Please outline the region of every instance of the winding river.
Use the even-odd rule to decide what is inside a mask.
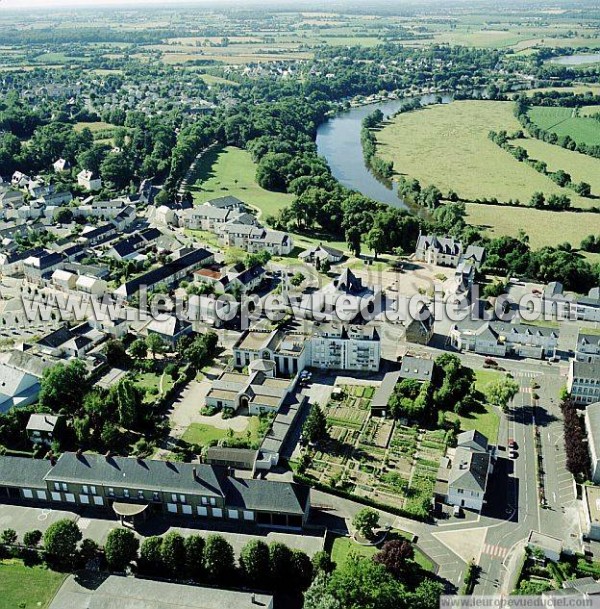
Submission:
[[[362,149],[360,135],[363,119],[377,109],[381,110],[386,119],[399,110],[406,100],[397,99],[358,107],[339,113],[319,126],[316,140],[318,152],[327,159],[333,175],[343,185],[373,199],[398,207],[408,208],[397,193],[397,184],[393,183],[390,189],[377,179],[370,171],[365,164]],[[433,103],[438,95],[421,95],[420,100],[423,105]],[[442,95],[442,103],[449,103],[453,98],[449,95]]]

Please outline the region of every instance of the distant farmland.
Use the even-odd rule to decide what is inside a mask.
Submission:
[[[530,109],[529,116],[533,122],[543,129],[553,133],[560,137],[568,135],[576,142],[591,145],[600,145],[600,122],[592,118],[585,116],[577,116],[576,109],[572,108],[554,107],[541,107],[537,106]],[[586,112],[590,111],[588,106]],[[600,113],[600,106],[598,110]]]
[[[489,130],[514,132],[522,128],[513,113],[514,105],[509,102],[483,101],[458,101],[449,104],[430,106],[420,110],[400,114],[377,133],[377,155],[385,159],[393,161],[395,173],[418,179],[423,186],[435,184],[444,194],[453,189],[462,199],[471,200],[496,198],[501,202],[518,199],[523,205],[527,204],[534,192],[540,191],[546,194],[563,194],[570,197],[574,207],[589,208],[598,202],[577,196],[572,190],[560,187],[549,178],[516,159],[491,141],[488,137]]]

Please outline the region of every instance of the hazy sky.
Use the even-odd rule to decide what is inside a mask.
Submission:
[[[0,0],[0,10],[2,7],[9,8],[18,8],[27,9],[33,7],[41,7],[52,8],[57,7],[80,6],[120,5],[147,4],[151,3],[164,5],[173,4],[179,4],[183,2],[188,2],[201,3],[203,0]]]

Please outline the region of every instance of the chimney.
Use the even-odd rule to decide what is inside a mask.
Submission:
[[[50,463],[52,467],[55,466],[56,462],[57,461],[55,456],[51,456],[50,459]]]
[[[81,458],[82,454],[82,449],[80,448],[79,449],[78,448],[76,452],[76,456],[79,460]]]
[[[105,456],[104,454],[106,460],[109,460],[110,459],[112,455],[111,456],[111,452],[109,449],[105,454]]]
[[[195,467],[193,467],[192,472],[194,482],[196,479],[197,481],[197,468]]]

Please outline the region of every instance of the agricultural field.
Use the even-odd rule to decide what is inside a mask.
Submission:
[[[583,237],[592,234],[600,234],[600,214],[590,213],[556,212],[525,207],[513,207],[504,209],[498,206],[474,204],[467,204],[467,223],[483,228],[487,234],[497,236],[503,235],[518,236],[519,230],[523,229],[529,237],[531,247],[535,249],[545,246],[555,246],[560,243],[569,242],[574,247],[578,247]]]
[[[526,149],[530,158],[546,161],[549,171],[565,170],[571,177],[573,182],[579,182],[583,181],[589,183],[594,196],[600,196],[600,159],[595,158],[532,138],[512,140],[512,144]],[[597,199],[593,204],[598,205]]]
[[[579,116],[576,108],[550,107],[541,107],[537,106],[530,109],[528,114],[532,121],[544,130],[554,133],[559,137],[569,136],[578,143],[582,143],[590,145],[600,145],[600,122],[592,118],[585,116]]]
[[[420,110],[400,114],[377,133],[377,154],[383,159],[393,161],[396,174],[416,178],[424,185],[434,184],[444,193],[453,190],[462,198],[468,200],[497,198],[501,202],[518,199],[525,205],[535,192],[540,191],[546,194],[564,194],[570,197],[574,207],[590,207],[593,203],[574,194],[572,190],[559,187],[551,179],[516,159],[488,139],[489,130],[513,132],[522,128],[513,114],[513,104],[509,102],[475,101],[457,101],[449,104],[430,106]]]
[[[405,510],[416,516],[423,516],[427,513],[432,496],[438,467],[446,447],[446,435],[444,430],[429,431],[401,425],[393,420],[370,416],[370,403],[375,388],[359,386],[343,386],[343,399],[332,399],[324,409],[331,431],[331,441],[326,448],[315,453],[306,473],[324,484],[345,490],[359,497],[370,498],[384,505]]]

